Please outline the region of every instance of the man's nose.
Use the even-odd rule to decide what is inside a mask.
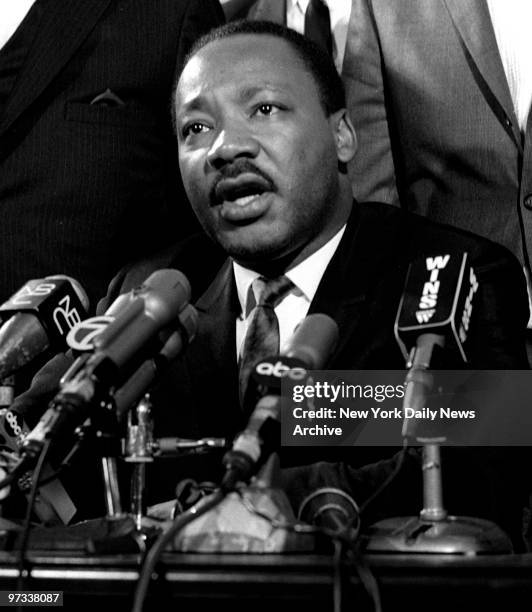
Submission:
[[[259,149],[259,144],[252,134],[242,126],[233,124],[226,126],[220,131],[212,145],[207,156],[208,162],[213,168],[217,169],[226,164],[232,162],[239,157],[254,158],[258,155]]]

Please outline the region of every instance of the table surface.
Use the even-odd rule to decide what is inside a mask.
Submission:
[[[232,610],[288,610],[294,612],[294,606],[321,603],[326,611],[332,608],[332,593],[334,581],[333,556],[326,554],[237,554],[165,553],[158,569],[158,578],[152,587],[151,601],[183,603],[186,611],[194,601],[194,611],[212,609],[213,604],[222,602]],[[488,555],[476,556],[400,554],[363,555],[364,561],[377,581],[383,602],[383,611],[401,609],[408,605],[408,610],[508,610],[532,610],[532,553],[518,555]],[[27,554],[29,575],[24,584],[25,589],[64,590],[66,610],[93,610],[104,601],[113,607],[113,612],[129,610],[142,561],[141,555],[122,554],[97,555],[52,551],[31,551]],[[357,610],[375,609],[363,586],[360,573],[352,562],[345,565],[345,594],[359,603]],[[18,572],[16,554],[0,551],[0,589],[15,588]]]

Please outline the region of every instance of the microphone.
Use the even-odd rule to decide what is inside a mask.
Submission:
[[[119,309],[113,304],[109,310],[117,311],[115,317],[93,340],[94,351],[80,356],[60,381],[61,389],[37,425],[25,439],[21,451],[25,463],[34,462],[38,457],[46,439],[55,437],[67,423],[76,424],[84,421],[93,402],[102,397],[120,381],[120,377],[131,372],[148,356],[158,350],[161,344],[170,340],[175,329],[180,325],[179,316],[190,300],[190,285],[184,275],[176,270],[167,269],[157,271],[150,275],[140,287],[132,290],[127,298],[119,295]]]
[[[94,338],[94,352],[87,366],[91,373],[104,378],[115,375],[141,353],[150,350],[150,342],[158,339],[158,334],[170,326],[177,324],[179,315],[190,301],[191,289],[188,281],[182,273],[176,270],[164,269],[152,273],[140,287],[133,289],[128,300],[119,295],[119,308],[115,318],[104,330]],[[109,309],[114,311],[116,302]]]
[[[331,533],[337,535],[344,532],[348,529],[353,529],[358,528],[359,518],[359,508],[353,498],[344,491],[335,487],[323,487],[314,491],[310,494],[301,502],[298,513],[298,519],[306,523],[314,525]]]
[[[87,295],[78,282],[67,276],[55,275],[29,281],[6,302],[0,306],[0,317],[5,320],[0,329],[0,380],[4,379],[23,367],[29,364],[48,350],[52,349],[58,352],[66,347],[66,338],[70,330],[86,316],[89,305]]]
[[[478,283],[467,253],[447,254],[421,258],[411,263],[395,323],[395,335],[407,362],[408,373],[405,380],[406,384],[404,402],[405,414],[414,414],[426,406],[426,398],[433,385],[433,377],[428,371],[436,348],[445,359],[446,364],[460,363],[468,362],[465,348],[473,307],[473,300],[478,288]],[[403,427],[403,436],[407,437],[411,434],[410,429],[415,422],[415,419],[405,419]]]
[[[83,353],[93,352],[94,348],[94,339],[106,329],[109,324],[116,319],[119,314],[135,299],[133,290],[129,292],[119,295],[108,308],[103,315],[98,315],[84,319],[69,330],[66,339],[68,345],[75,355],[79,355]]]
[[[445,346],[447,358],[459,363],[468,362],[464,346],[467,339],[472,311],[473,299],[478,289],[478,283],[467,253],[447,254],[421,258],[411,263],[397,315],[394,329],[397,340],[406,360],[412,360],[411,351],[421,352],[430,361],[434,346]]]
[[[433,377],[429,370],[434,347],[444,351],[445,364],[467,363],[467,339],[475,294],[478,290],[478,283],[467,253],[424,258],[411,264],[395,325],[396,337],[407,360],[406,390],[403,400],[404,418],[402,436],[422,444],[423,507],[417,517],[403,517],[384,519],[371,526],[365,549],[370,552],[453,554],[508,553],[513,551],[511,541],[498,526],[489,521],[472,517],[449,516],[443,502],[440,443],[447,438],[439,425],[436,432],[432,428],[427,435],[418,431],[418,411],[426,406],[429,392],[433,389]]]
[[[158,354],[144,362],[124,384],[114,393],[114,402],[118,421],[120,422],[129,409],[139,401],[144,395],[157,376],[159,376],[172,361],[179,356],[194,339],[196,335],[198,324],[198,315],[196,309],[190,304],[183,309],[178,318],[178,329],[171,334]]]
[[[237,482],[248,480],[279,443],[279,431],[282,406],[290,399],[281,397],[281,380],[287,376],[295,376],[298,380],[304,378],[308,370],[324,368],[337,343],[339,334],[336,322],[329,316],[322,314],[313,314],[307,316],[296,329],[292,337],[279,355],[259,362],[255,367],[251,377],[255,381],[260,397],[245,429],[235,439],[231,450],[225,455],[223,460],[226,471],[221,488],[233,489]]]
[[[39,487],[39,492],[34,501],[33,509],[35,513],[43,523],[50,525],[58,523],[68,524],[76,512],[76,508],[60,481],[56,479]],[[1,408],[0,413],[0,453],[6,451],[13,456],[13,464],[18,459],[21,446],[29,430],[21,415],[7,408]],[[28,499],[31,486],[31,475],[24,475],[19,479],[18,486]],[[42,475],[45,479],[51,472],[50,466],[45,464]],[[0,489],[0,498],[7,496],[10,488]]]

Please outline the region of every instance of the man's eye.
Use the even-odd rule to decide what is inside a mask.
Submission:
[[[262,103],[256,107],[254,115],[255,114],[266,116],[269,116],[277,113],[281,109],[277,105],[270,103]]]
[[[206,125],[200,122],[192,122],[184,127],[182,131],[183,137],[187,137],[190,135],[196,135],[202,133],[208,129]]]

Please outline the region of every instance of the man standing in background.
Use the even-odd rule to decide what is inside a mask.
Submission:
[[[361,152],[351,163],[353,189],[356,197],[399,205],[435,220],[461,227],[500,242],[514,252],[526,269],[530,268],[532,244],[532,123],[529,112],[532,95],[532,74],[530,67],[532,40],[529,27],[532,17],[532,6],[528,0],[514,0],[503,3],[493,0],[353,0],[343,72],[349,109],[359,140]]]
[[[94,305],[96,296],[101,295],[114,273],[126,262],[159,249],[177,236],[186,236],[198,227],[190,212],[177,169],[177,148],[171,131],[170,98],[174,74],[193,41],[214,26],[223,22],[223,14],[217,0],[21,0],[0,4],[0,202],[2,223],[0,233],[0,302],[6,299],[29,279],[60,273],[70,275],[82,284]]]
[[[345,50],[347,31],[351,6],[351,0],[222,0],[222,6],[228,21],[241,18],[270,21],[284,25],[306,36],[323,47],[333,58],[337,71],[341,74]]]

